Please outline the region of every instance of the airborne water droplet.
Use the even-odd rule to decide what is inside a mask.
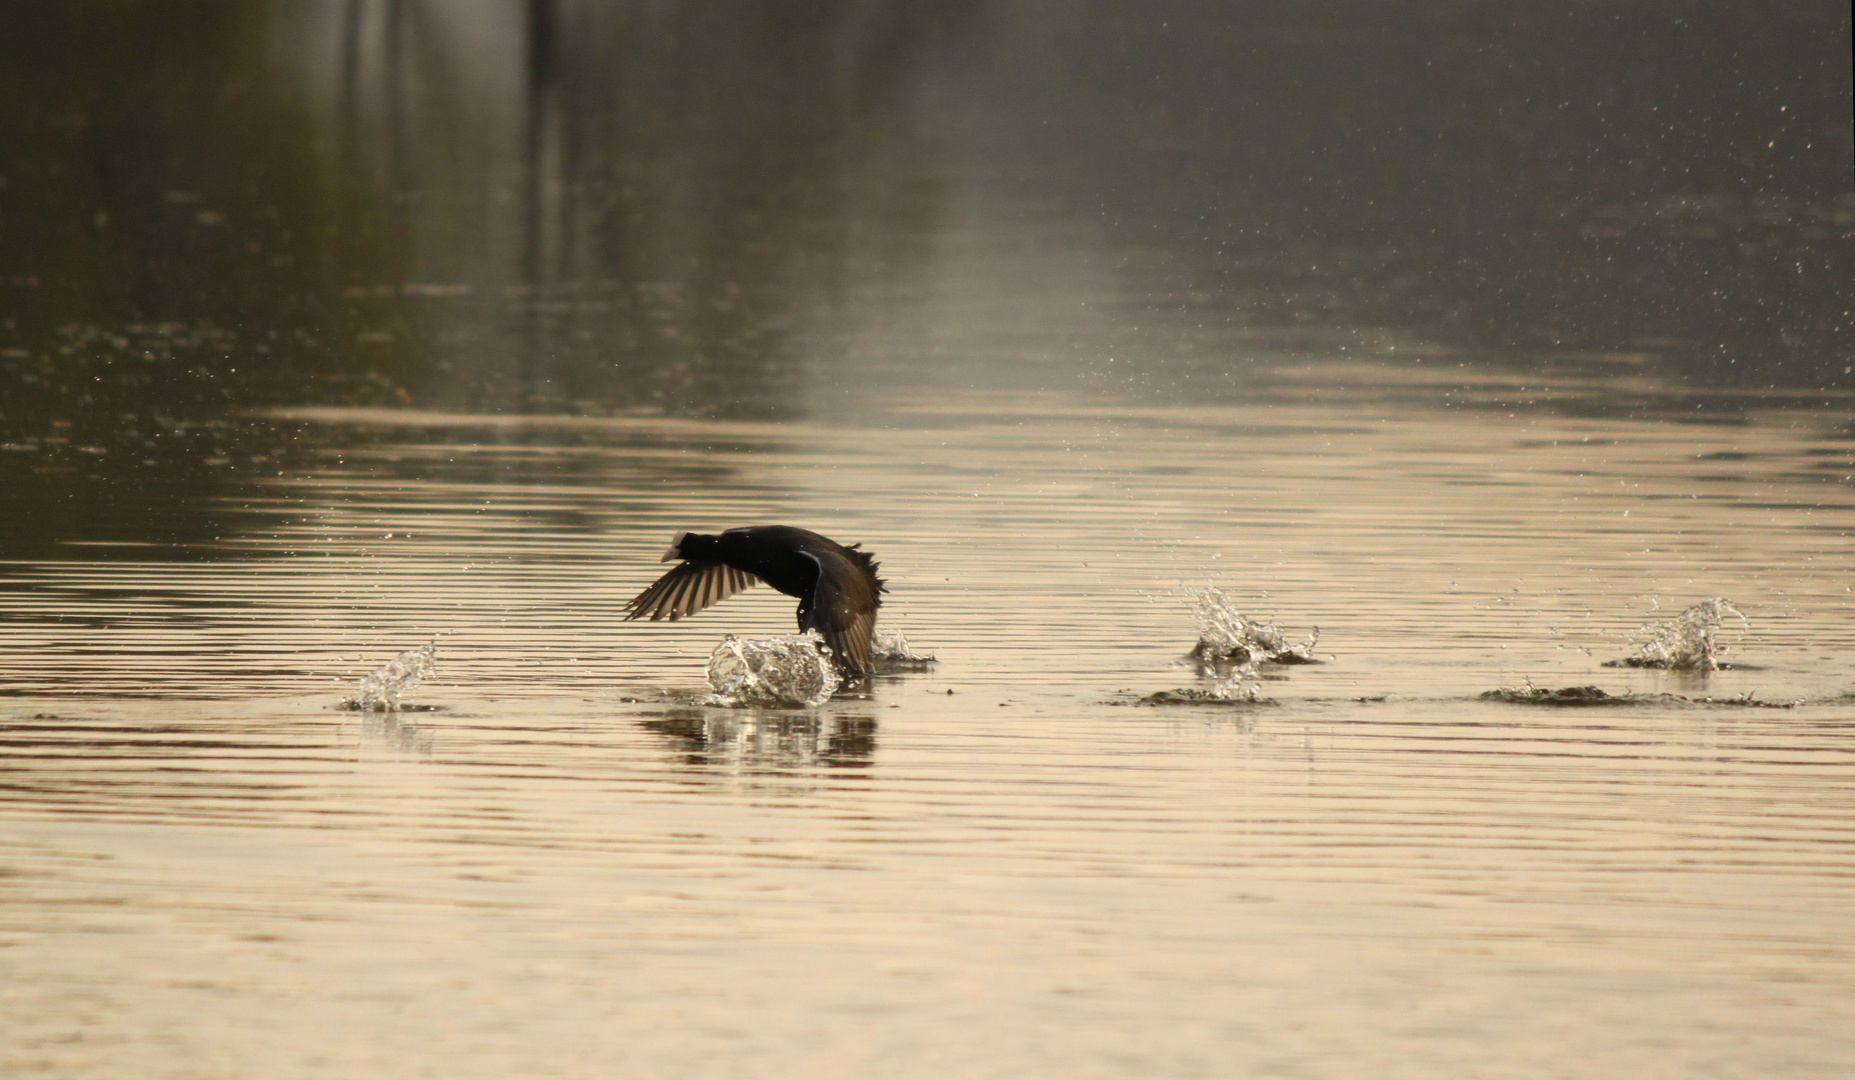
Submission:
[[[357,711],[390,712],[399,710],[401,696],[416,687],[421,681],[434,673],[436,640],[428,645],[401,653],[392,661],[371,673],[361,680],[355,696],[343,702],[343,708]]]
[[[1709,672],[1720,668],[1718,654],[1725,651],[1725,647],[1717,642],[1717,633],[1726,615],[1736,616],[1740,620],[1742,637],[1749,629],[1749,619],[1725,598],[1717,597],[1704,600],[1680,613],[1675,619],[1645,626],[1637,633],[1649,636],[1632,656],[1606,662],[1606,666]]]

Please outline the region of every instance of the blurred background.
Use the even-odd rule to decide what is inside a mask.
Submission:
[[[97,0],[0,8],[0,432],[50,462],[89,476],[105,461],[153,461],[254,406],[327,402],[506,412],[817,418],[898,387],[1077,387],[1152,397],[1256,394],[1258,357],[1432,356],[1539,371],[1580,364],[1714,389],[1841,391],[1854,384],[1855,183],[1848,4],[1828,0],[1732,5],[1339,0],[1285,6],[1236,0],[849,0],[610,4],[551,0],[221,0],[188,4]]]

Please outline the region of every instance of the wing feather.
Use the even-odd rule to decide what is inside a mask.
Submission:
[[[868,570],[849,559],[834,553],[803,552],[819,564],[819,573],[809,604],[802,607],[803,617],[801,629],[817,629],[832,649],[839,664],[847,674],[854,676],[865,674],[870,670],[873,634],[879,602],[879,584]]]
[[[841,660],[846,671],[851,674],[867,674],[872,667],[873,634],[875,611],[858,614],[846,628],[835,630],[819,630],[827,643]]]
[[[760,582],[759,578],[719,563],[685,562],[671,569],[626,605],[626,619],[675,620],[692,615]]]

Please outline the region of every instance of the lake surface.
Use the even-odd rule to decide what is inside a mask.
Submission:
[[[5,566],[0,947],[9,1075],[296,1076],[794,1075],[1336,1076],[1845,1075],[1852,1061],[1855,753],[1849,430],[1788,408],[1752,408],[1725,424],[1497,407],[1497,378],[1474,408],[1385,403],[1426,393],[1425,365],[1382,364],[1370,394],[1297,394],[1292,366],[1254,403],[1156,404],[1074,393],[894,393],[851,423],[489,417],[386,410],[302,409],[263,421],[305,447],[290,468],[258,467],[218,499],[219,536],[181,546],[123,537]],[[619,621],[673,531],[772,520],[809,524],[876,551],[893,590],[882,620],[940,661],[809,712],[694,705],[707,655],[723,635],[789,633],[792,601],[760,588],[677,625]],[[1142,694],[1210,685],[1180,660],[1195,641],[1191,592],[1210,583],[1294,635],[1318,625],[1320,665],[1266,669],[1258,704],[1147,707]],[[1702,677],[1609,668],[1643,624],[1717,594],[1746,612],[1750,629],[1722,628],[1733,669]],[[438,673],[410,698],[430,710],[364,716],[336,709],[361,674],[438,635]],[[1528,682],[1683,695],[1614,708],[1549,709],[1478,700],[1481,691]]]
[[[1855,1074],[1855,325],[1848,5],[1585,5],[897,0],[598,5],[536,0],[219,0],[191,5],[0,5],[0,1075],[91,1079],[600,1077],[1839,1078]],[[938,659],[806,711],[704,705],[706,659],[725,636],[789,634],[795,602],[759,588],[677,624],[622,621],[675,531],[798,524],[874,551],[892,588],[880,623]],[[1321,662],[1263,666],[1235,692],[1190,661],[1199,593],[1213,587]],[[1703,675],[1614,667],[1682,611],[1720,597],[1744,614],[1717,628],[1727,668]],[[366,674],[434,642],[437,668],[394,714],[343,710]],[[1484,698],[1591,686],[1615,699],[1570,709]]]

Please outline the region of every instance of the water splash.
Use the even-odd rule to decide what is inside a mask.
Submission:
[[[1194,619],[1200,639],[1191,654],[1192,658],[1204,663],[1217,664],[1227,663],[1248,664],[1266,662],[1287,664],[1320,662],[1311,652],[1319,640],[1319,630],[1316,626],[1301,645],[1289,645],[1284,629],[1274,624],[1242,616],[1223,590],[1208,586],[1195,592],[1196,604]]]
[[[435,672],[435,654],[437,643],[435,639],[430,644],[401,653],[391,661],[362,679],[354,696],[343,701],[342,707],[347,710],[373,712],[397,712],[401,707],[400,698]]]
[[[1637,632],[1648,637],[1631,656],[1605,662],[1606,667],[1650,668],[1694,672],[1711,672],[1724,666],[1718,658],[1729,647],[1718,642],[1717,635],[1726,614],[1739,618],[1742,637],[1749,628],[1749,619],[1725,598],[1716,597],[1703,600],[1671,620],[1646,625]]]
[[[829,700],[841,681],[823,638],[815,630],[800,634],[761,639],[749,639],[730,635],[712,652],[707,669],[707,679],[713,693],[701,700],[704,705],[731,707],[773,706],[778,707],[815,707]]]
[[[879,672],[921,671],[938,661],[933,652],[916,652],[905,636],[898,631],[878,629],[872,649],[872,663]]]

